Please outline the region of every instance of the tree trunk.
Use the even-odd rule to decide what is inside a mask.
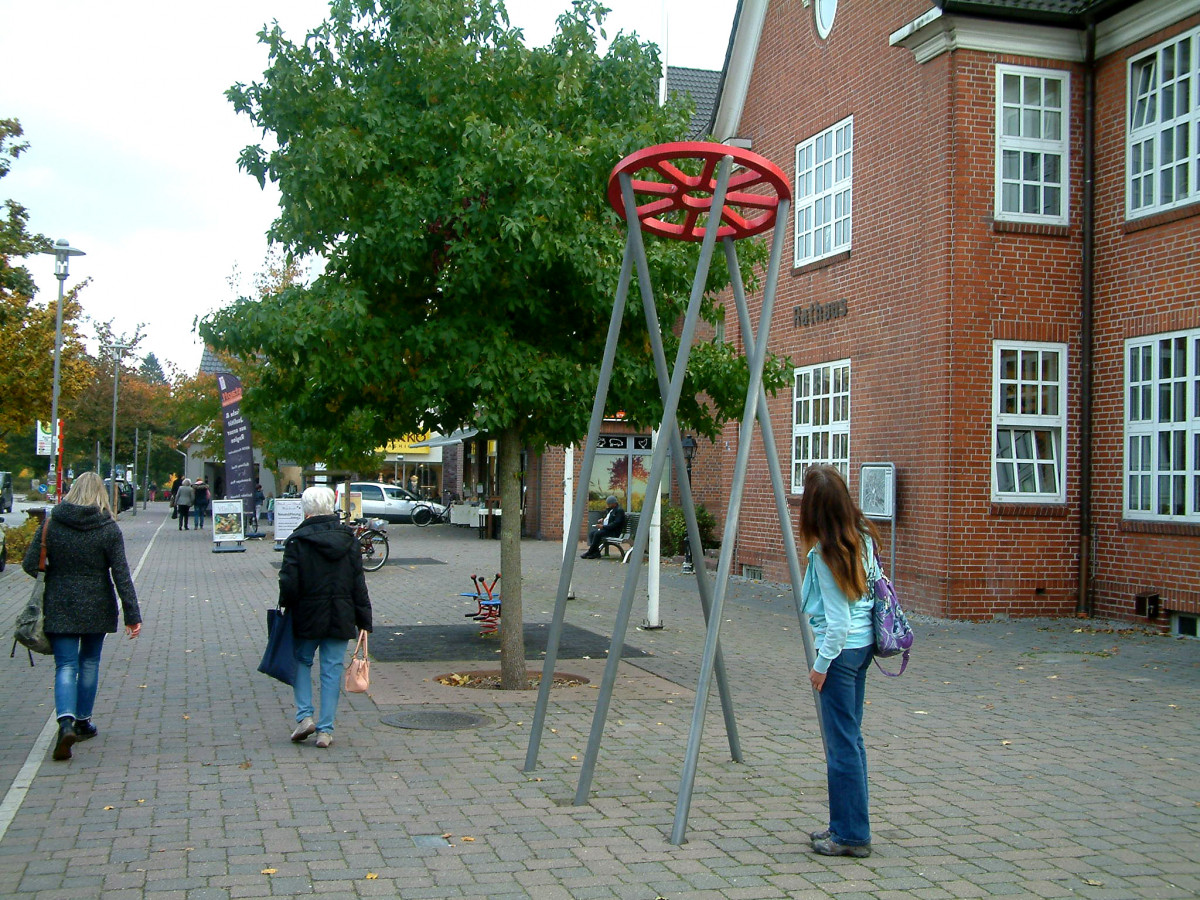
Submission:
[[[500,627],[501,667],[501,688],[505,690],[525,689],[527,680],[523,630],[521,549],[521,501],[520,460],[522,445],[520,431],[509,428],[498,435],[498,462],[501,511],[501,585],[502,611]]]

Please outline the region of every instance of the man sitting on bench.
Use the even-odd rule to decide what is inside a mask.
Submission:
[[[626,515],[615,496],[609,496],[606,502],[607,510],[603,519],[589,532],[589,549],[581,555],[581,559],[601,559],[600,548],[606,537],[618,537],[623,534],[626,522]]]

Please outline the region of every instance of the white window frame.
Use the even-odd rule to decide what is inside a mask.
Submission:
[[[794,265],[798,267],[849,250],[851,246],[852,218],[853,132],[853,116],[849,116],[796,146],[795,156]]]
[[[1200,328],[1126,339],[1124,356],[1125,418],[1123,501],[1124,516],[1129,519],[1173,522],[1200,523]]]
[[[1174,37],[1129,60],[1127,69],[1126,140],[1126,217],[1135,219],[1194,203],[1200,198],[1200,26]],[[1181,141],[1187,145],[1187,153],[1181,154],[1175,149]]]
[[[827,464],[837,466],[849,484],[851,375],[850,359],[842,359],[793,369],[792,493],[802,493],[805,472],[810,465]]]
[[[993,341],[993,426],[991,432],[991,467],[992,501],[1002,503],[1063,503],[1066,498],[1067,397],[1069,360],[1066,343],[1007,341]],[[1043,366],[1044,354],[1058,353],[1058,370],[1056,379],[1047,379]],[[1015,374],[1004,370],[1005,354],[1017,353]],[[1033,373],[1023,368],[1028,354],[1037,354]],[[1055,484],[1047,486],[1047,471],[1053,471]],[[1002,467],[1010,477],[1001,477]]]
[[[1059,225],[1067,225],[1069,217],[1069,200],[1070,74],[1062,70],[1006,65],[996,65],[995,178],[994,213],[996,220]],[[1044,205],[1048,194],[1055,189],[1058,193],[1058,211],[1053,213],[1023,211],[1030,190],[1036,192],[1039,208]],[[1006,79],[1020,78],[1019,95],[1015,102],[1005,94]],[[1058,82],[1058,107],[1046,103],[1047,82]],[[1018,210],[1005,210],[1006,189],[1010,194],[1015,188]],[[1050,159],[1058,162],[1057,182],[1047,179],[1047,163]],[[1029,96],[1026,89],[1041,82],[1036,97]],[[1050,138],[1043,136],[1057,126],[1058,138]],[[1009,163],[1016,161],[1015,173]]]

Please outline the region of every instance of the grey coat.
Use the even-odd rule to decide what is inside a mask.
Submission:
[[[83,506],[64,502],[53,508],[49,521],[44,601],[45,631],[52,634],[85,634],[117,632],[117,593],[120,597],[125,625],[141,623],[140,611],[125,552],[122,534],[114,519],[95,506]],[[23,570],[36,576],[41,548],[40,529],[23,558]]]

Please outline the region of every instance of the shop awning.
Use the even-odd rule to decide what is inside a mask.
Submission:
[[[413,447],[442,447],[458,443],[464,440],[468,440],[478,434],[478,429],[470,428],[457,430],[448,435],[437,436],[424,441],[416,442],[411,445]]]

